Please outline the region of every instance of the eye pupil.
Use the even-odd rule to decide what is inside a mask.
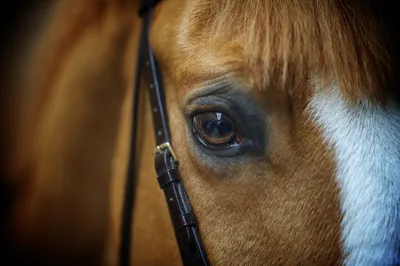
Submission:
[[[208,145],[230,145],[234,139],[237,135],[236,128],[234,121],[227,115],[223,113],[219,112],[206,112],[194,116],[193,121],[194,130],[197,135],[202,142]]]
[[[204,125],[203,123],[203,128],[207,133],[209,135],[212,137],[219,138],[224,135],[229,134],[232,132],[232,125],[224,121],[220,121],[212,120],[210,121],[205,121]]]

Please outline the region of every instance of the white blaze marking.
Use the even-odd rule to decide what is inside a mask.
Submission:
[[[367,102],[362,103],[358,106],[348,106],[336,90],[328,92],[322,90],[314,95],[308,107],[316,123],[320,127],[323,137],[334,151],[337,167],[336,177],[341,191],[341,210],[343,214],[342,229],[342,239],[346,255],[345,264],[349,266],[357,265],[370,266],[400,265],[400,124],[400,106],[390,102],[385,109]]]

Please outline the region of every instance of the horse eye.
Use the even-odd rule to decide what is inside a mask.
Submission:
[[[193,118],[193,129],[196,135],[203,144],[210,146],[228,146],[233,144],[237,142],[239,135],[236,129],[236,126],[234,121],[231,117],[224,113],[220,112],[206,112],[195,115]]]

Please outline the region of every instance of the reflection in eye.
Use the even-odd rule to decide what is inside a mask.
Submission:
[[[196,135],[203,144],[207,146],[227,146],[240,143],[240,136],[238,132],[234,121],[231,117],[224,113],[220,112],[205,112],[195,115],[193,118],[193,129]]]

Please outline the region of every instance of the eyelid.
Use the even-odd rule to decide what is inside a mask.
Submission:
[[[200,113],[207,112],[220,112],[225,113],[229,115],[230,111],[230,109],[229,105],[222,102],[219,102],[215,104],[207,104],[193,103],[189,105],[185,108],[185,112],[186,116],[192,116],[192,117]]]

